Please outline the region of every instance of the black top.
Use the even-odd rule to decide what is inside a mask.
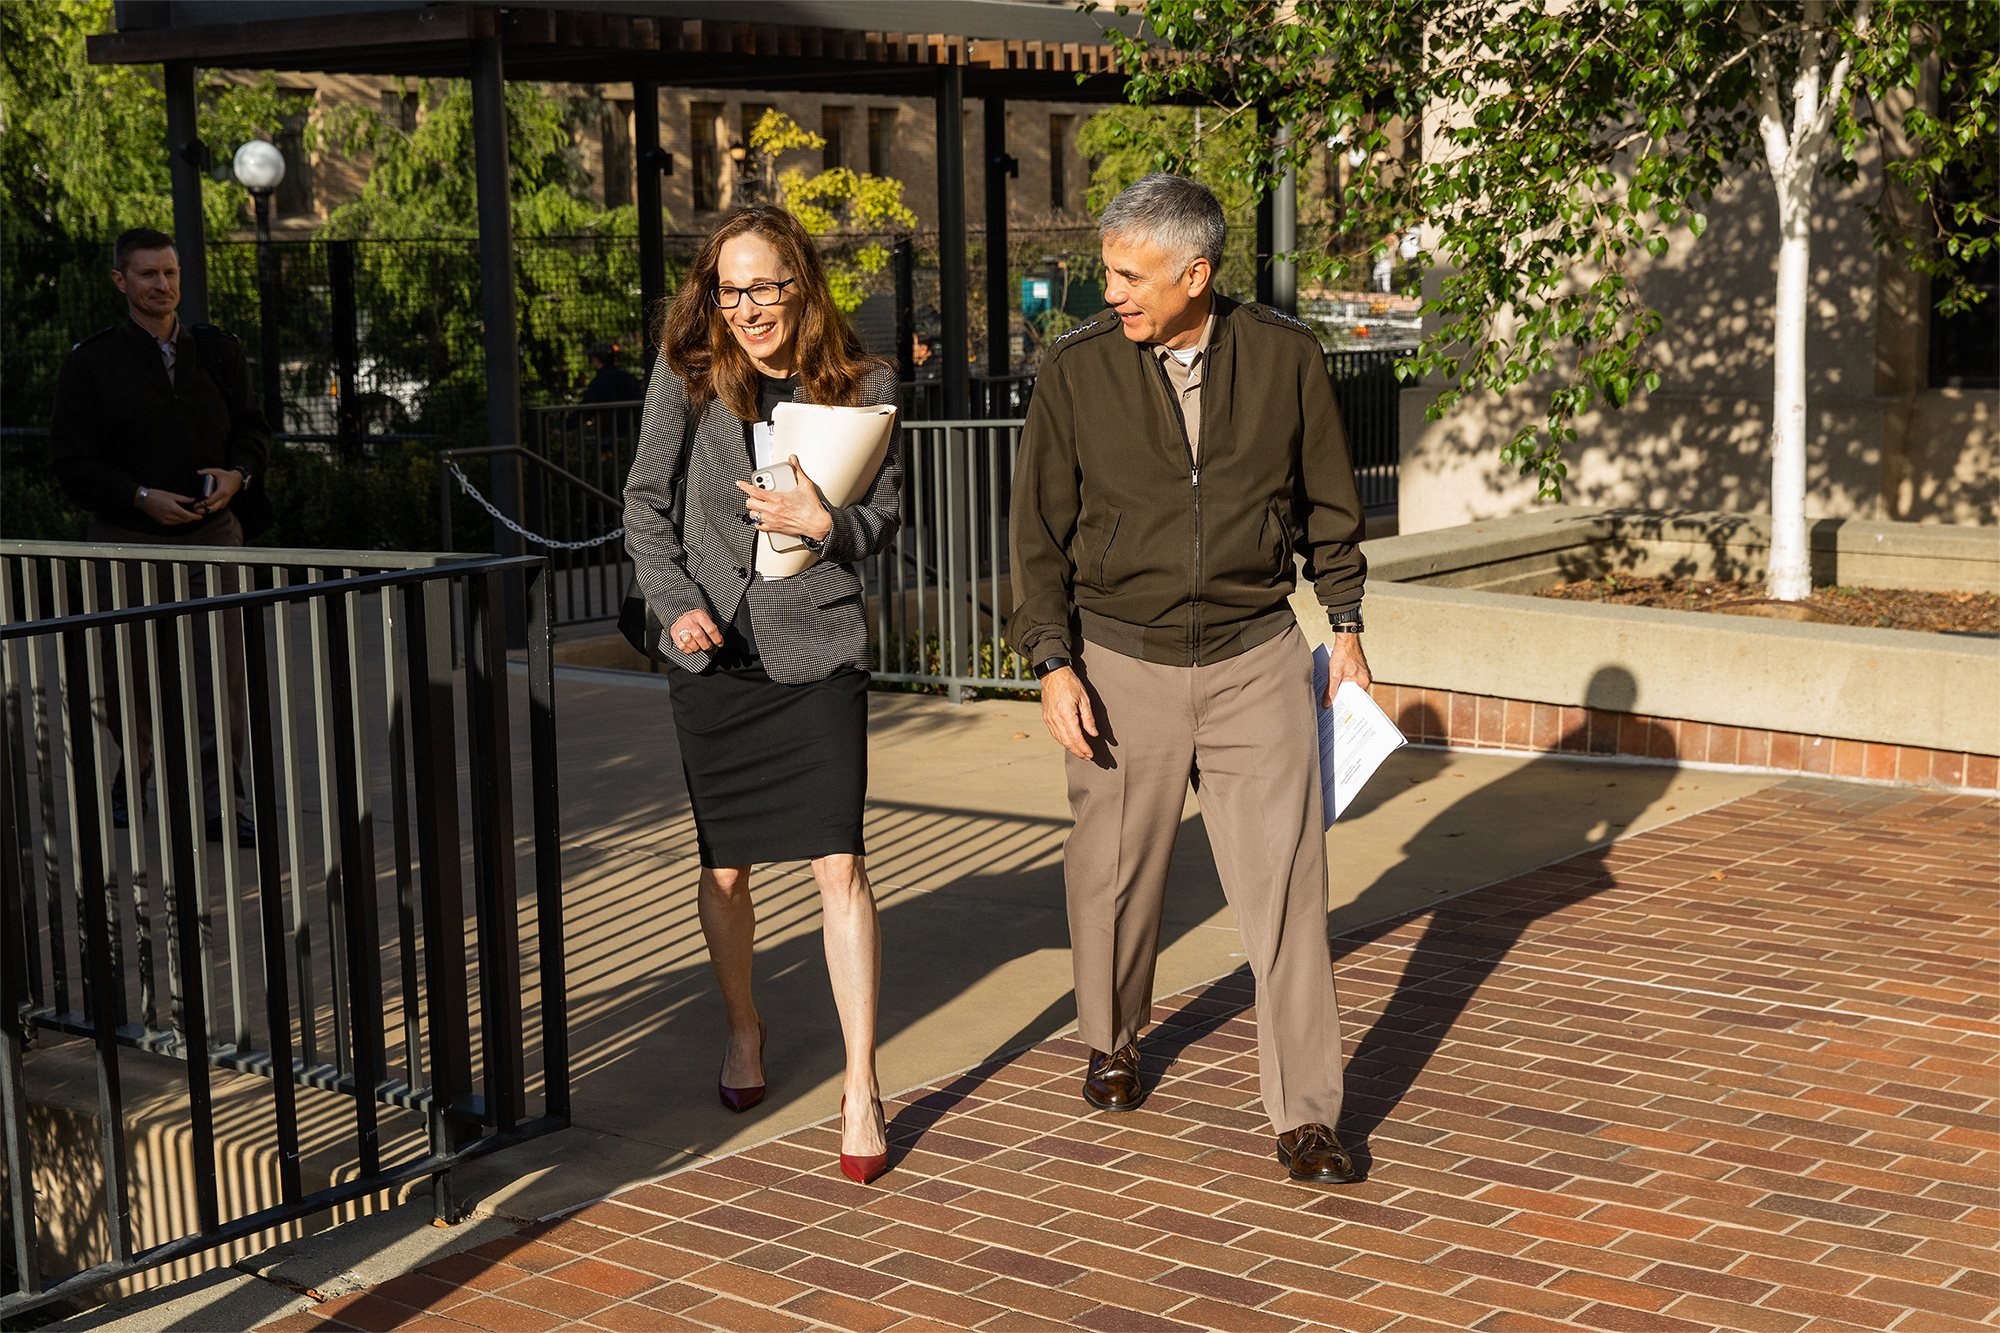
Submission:
[[[724,629],[724,648],[718,656],[718,665],[728,670],[761,669],[747,593],[739,602],[732,620]],[[758,422],[769,422],[777,404],[792,401],[798,386],[797,377],[773,378],[760,375],[758,390]],[[755,462],[752,440],[752,423],[745,423],[746,449],[752,449],[753,467]],[[761,576],[752,574],[753,580]]]
[[[214,329],[200,335],[183,321],[177,328],[175,372],[170,382],[157,341],[130,318],[73,347],[59,374],[52,418],[51,462],[63,488],[75,503],[118,527],[151,535],[191,536],[188,526],[168,530],[132,505],[137,488],[144,485],[198,498],[203,492],[198,469],[235,467],[253,475],[264,471],[271,447],[270,431],[250,389],[245,357],[233,337]],[[220,352],[220,365],[212,367],[202,352],[203,341]]]
[[[579,400],[585,404],[633,401],[643,399],[645,392],[641,382],[629,371],[614,363],[605,366],[598,370]]]

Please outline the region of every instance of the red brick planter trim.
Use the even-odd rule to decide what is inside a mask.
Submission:
[[[1723,725],[1379,683],[1370,692],[1411,743],[1469,749],[1641,758],[1987,792],[2000,791],[2000,757]]]

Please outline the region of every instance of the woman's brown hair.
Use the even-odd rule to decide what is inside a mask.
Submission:
[[[759,372],[727,326],[726,312],[713,304],[720,250],[732,239],[753,232],[770,243],[794,278],[805,305],[798,329],[794,365],[807,397],[815,404],[857,406],[864,377],[880,363],[868,354],[835,305],[816,248],[799,222],[783,208],[763,203],[738,210],[726,217],[704,243],[684,284],[663,316],[658,339],[666,365],[683,379],[691,408],[699,413],[718,397],[740,420],[757,420]]]

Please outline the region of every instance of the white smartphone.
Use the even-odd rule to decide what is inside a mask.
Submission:
[[[788,491],[797,487],[797,472],[789,463],[779,463],[752,473],[752,484],[759,489],[776,492]]]

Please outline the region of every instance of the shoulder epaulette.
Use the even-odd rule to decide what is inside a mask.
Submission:
[[[1317,340],[1317,335],[1311,326],[1295,316],[1259,303],[1246,304],[1246,309],[1255,317],[1278,326],[1292,328],[1312,336]]]
[[[1057,337],[1051,345],[1051,352],[1060,349],[1066,344],[1083,335],[1107,331],[1115,323],[1100,316],[1067,331]]]
[[[85,337],[72,345],[72,351],[76,350],[87,344],[92,343],[118,330],[121,326],[117,324],[113,324]]]

